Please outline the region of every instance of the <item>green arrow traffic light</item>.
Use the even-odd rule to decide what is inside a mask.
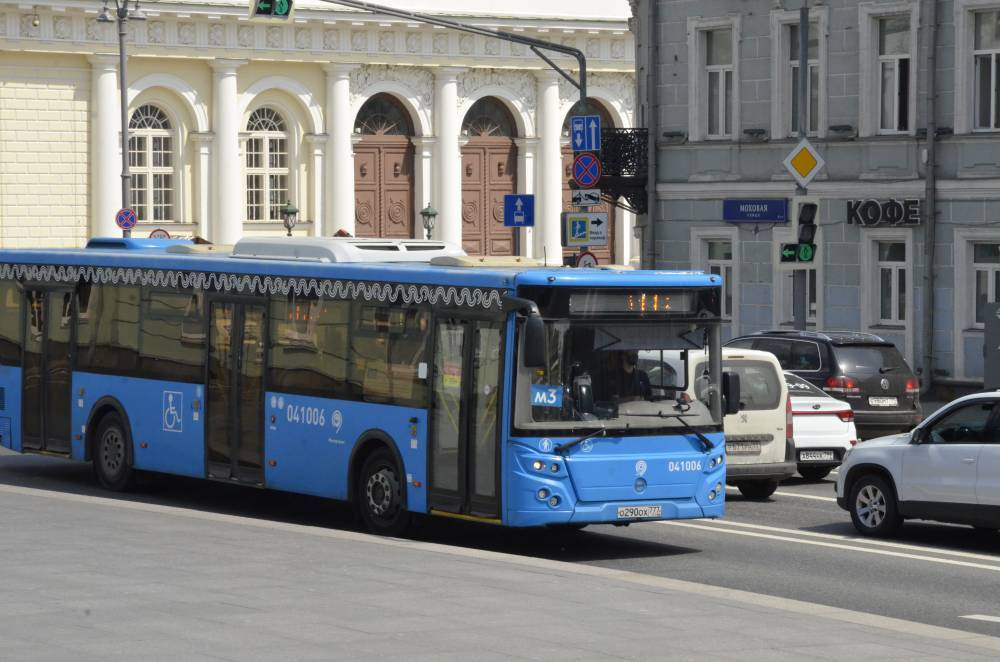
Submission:
[[[293,0],[252,0],[251,5],[251,16],[254,18],[265,18],[288,19],[293,9]]]

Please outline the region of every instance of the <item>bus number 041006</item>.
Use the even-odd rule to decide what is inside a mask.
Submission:
[[[326,414],[324,410],[319,408],[295,405],[289,405],[286,409],[286,414],[288,422],[322,427],[326,425]]]

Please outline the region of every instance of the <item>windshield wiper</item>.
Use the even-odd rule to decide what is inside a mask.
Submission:
[[[554,449],[557,453],[561,453],[587,440],[600,436],[606,436],[606,428],[601,428],[574,440],[563,444],[557,445]]]
[[[661,411],[656,414],[637,414],[639,413],[628,414],[629,416],[644,417],[669,418],[676,419],[681,425],[685,429],[690,433],[696,436],[703,445],[703,450],[708,451],[713,450],[716,446],[709,438],[686,422],[684,418],[692,416],[692,415],[666,413]]]

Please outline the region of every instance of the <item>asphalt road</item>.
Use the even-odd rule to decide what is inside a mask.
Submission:
[[[980,535],[967,528],[927,523],[907,523],[898,537],[888,541],[858,538],[847,516],[833,501],[832,478],[816,484],[792,479],[768,502],[749,502],[729,490],[725,520],[642,524],[628,527],[597,526],[581,532],[503,529],[443,520],[426,521],[412,536],[422,540],[595,565],[749,591],[1000,637],[1000,536]],[[344,529],[357,528],[346,506],[324,500],[180,478],[153,476],[144,479],[138,492],[114,497],[192,509]],[[72,493],[110,496],[94,484],[89,466],[54,458],[12,455],[0,452],[0,483]]]

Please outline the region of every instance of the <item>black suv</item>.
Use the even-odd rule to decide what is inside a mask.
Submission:
[[[923,419],[919,399],[919,381],[893,344],[873,334],[850,332],[766,331],[732,339],[727,346],[766,351],[774,354],[783,368],[803,378],[837,398],[847,401],[853,408],[859,436],[867,438],[912,430]]]

